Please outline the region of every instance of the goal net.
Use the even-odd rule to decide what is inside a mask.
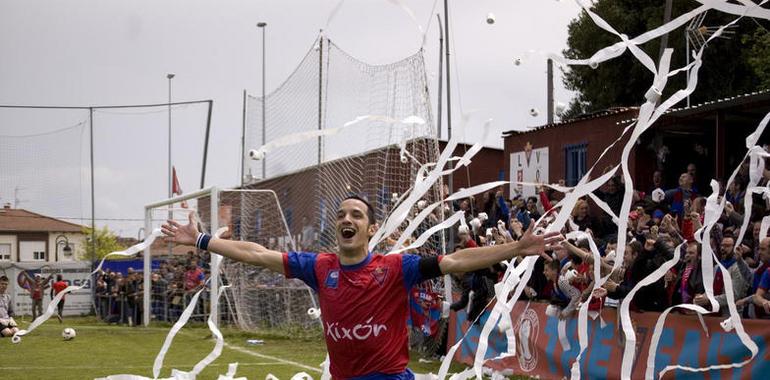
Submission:
[[[22,217],[29,219],[51,217],[82,225],[95,223],[97,228],[107,227],[130,245],[128,239],[136,237],[143,224],[141,209],[148,199],[160,199],[169,196],[172,166],[175,170],[180,187],[188,191],[200,188],[205,176],[205,158],[211,101],[189,101],[170,105],[166,104],[64,107],[50,106],[0,105],[0,207],[7,203],[12,207],[32,212]],[[91,260],[79,244],[72,257]],[[115,197],[115,192],[128,188],[132,190]]]
[[[358,60],[322,36],[315,43],[289,77],[275,90],[264,98],[247,96],[243,157],[244,188],[274,190],[286,219],[286,224],[299,250],[314,252],[336,252],[335,229],[336,210],[341,200],[353,193],[368,199],[374,209],[376,218],[381,223],[404,194],[410,190],[421,167],[438,159],[439,149],[431,113],[424,59],[422,51],[393,63],[374,65]],[[425,301],[433,294],[443,294],[443,281],[436,281],[413,294],[427,296],[410,303],[416,307],[429,307]],[[292,143],[266,152],[259,160],[251,160],[249,151],[288,137],[295,139]],[[415,254],[435,255],[443,252],[441,235],[437,234]],[[443,219],[440,209],[415,231],[414,238]],[[432,339],[441,334],[435,322],[432,328],[414,327],[418,334]],[[429,204],[439,199],[441,186],[439,181],[422,199]],[[392,240],[387,240],[374,249],[378,253],[388,253],[401,231],[396,231]],[[423,120],[417,123],[403,123],[408,118]],[[318,137],[318,131],[335,131]],[[428,310],[413,315],[432,315]],[[421,211],[415,206],[412,216]]]
[[[253,331],[265,328],[289,330],[294,334],[306,332],[311,333],[308,328],[321,325],[308,314],[308,310],[314,307],[316,302],[310,289],[299,280],[287,279],[282,275],[254,265],[240,263],[188,247],[169,246],[162,243],[151,246],[151,258],[162,258],[160,265],[153,273],[172,279],[164,286],[157,286],[153,278],[145,288],[152,288],[149,299],[145,299],[146,320],[175,320],[189,304],[192,294],[203,286],[203,293],[192,315],[193,320],[203,320],[212,312],[223,322],[237,324],[241,329]],[[255,242],[270,249],[283,252],[295,250],[295,239],[289,232],[276,194],[270,190],[223,190],[212,188],[146,206],[146,224],[148,231],[159,227],[165,220],[172,219],[186,225],[192,211],[201,231],[219,235],[224,239]],[[211,297],[219,286],[231,286],[217,305]],[[194,277],[198,272],[202,273],[203,285]],[[175,275],[167,275],[172,269]]]

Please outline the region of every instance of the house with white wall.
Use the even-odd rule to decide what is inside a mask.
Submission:
[[[77,261],[82,254],[85,241],[83,226],[43,215],[22,209],[15,209],[6,204],[0,210],[0,263],[18,263],[37,264],[69,262]]]

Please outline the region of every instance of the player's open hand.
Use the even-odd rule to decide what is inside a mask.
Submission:
[[[553,259],[545,253],[546,249],[550,250],[564,239],[559,232],[551,232],[540,235],[534,235],[533,228],[534,223],[530,223],[529,227],[517,244],[518,255],[523,256],[540,255],[549,261]]]
[[[189,223],[185,225],[180,224],[174,220],[168,220],[167,223],[161,226],[161,231],[165,236],[164,240],[167,242],[171,242],[186,245],[194,245],[199,232],[195,224],[193,211],[189,213]]]

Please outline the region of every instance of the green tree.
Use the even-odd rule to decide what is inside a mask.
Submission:
[[[700,68],[698,85],[690,99],[694,104],[747,92],[755,91],[770,82],[770,53],[770,39],[765,28],[770,27],[770,23],[764,20],[756,20],[747,17],[739,21],[732,30],[736,33],[728,39],[716,39],[709,44],[704,53],[704,65]],[[643,102],[643,96],[650,86],[653,74],[637,61],[627,50],[623,55],[601,64],[595,69],[585,66],[573,66],[564,70],[563,82],[567,88],[578,93],[562,116],[566,119],[583,114],[621,106],[636,106]],[[597,0],[592,9],[617,30],[633,38],[662,24],[665,0]],[[609,46],[619,41],[618,37],[599,28],[583,11],[568,27],[568,48],[562,53],[569,58],[588,58],[603,47]],[[672,69],[686,65],[684,26],[669,33],[668,47],[673,48]],[[719,26],[731,21],[736,17],[715,11],[709,11],[702,25]],[[693,1],[673,1],[672,19],[692,9],[700,4]],[[668,96],[676,90],[685,87],[686,78],[683,73],[670,79],[664,95]],[[659,55],[660,39],[655,39],[640,47],[656,61]]]
[[[751,68],[760,81],[759,86],[766,89],[770,87],[770,32],[764,28],[758,28],[752,37],[758,42],[752,46],[751,53],[748,59],[748,63]]]
[[[105,226],[100,229],[96,228],[95,235],[96,249],[94,254],[94,235],[92,235],[92,228],[88,227],[83,228],[82,232],[86,235],[85,246],[81,253],[81,259],[88,260],[94,259],[96,260],[100,260],[110,253],[128,248],[118,242],[116,235]]]

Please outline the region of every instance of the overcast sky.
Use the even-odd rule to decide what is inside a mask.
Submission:
[[[267,87],[268,93],[288,77],[321,30],[341,48],[360,60],[375,64],[392,62],[417,52],[423,40],[413,20],[395,2],[384,0],[347,0],[327,27],[327,19],[338,0],[214,1],[44,1],[0,0],[0,104],[93,105],[164,103],[168,97],[166,73],[173,73],[173,101],[214,99],[214,108],[206,185],[229,187],[239,184],[242,90],[258,95],[261,91],[261,35],[255,23],[267,22]],[[544,124],[546,104],[545,59],[524,54],[530,50],[558,52],[565,48],[568,24],[580,11],[573,1],[550,0],[450,0],[452,47],[452,95],[454,120],[459,120],[462,111],[476,110],[478,118],[496,120],[486,145],[502,147],[501,131]],[[127,116],[122,110],[95,114],[97,218],[142,218],[142,204],[166,198],[167,116],[162,108]],[[69,146],[75,151],[77,130],[54,140],[65,141],[49,153],[38,153],[60,177],[41,171],[36,180],[19,189],[20,206],[59,216],[90,216],[87,173],[66,174],[65,167],[88,166],[87,145],[78,146],[79,153],[66,158]],[[190,107],[174,111],[173,160],[178,167],[183,189],[189,191],[199,186],[204,107]],[[87,121],[87,111],[27,111],[0,110],[0,136],[47,132]],[[422,28],[427,29],[426,62],[432,96],[437,92],[438,34],[435,13],[442,11],[443,0],[403,0],[403,4],[412,10]],[[23,147],[20,152],[4,156],[0,166],[0,199],[13,202],[16,183],[10,179],[9,162],[25,154]],[[107,223],[124,236],[134,236],[140,223]],[[557,77],[556,99],[567,104],[571,97]],[[474,142],[480,138],[480,131],[469,128],[463,132],[463,141]],[[87,193],[83,198],[48,193],[52,191]],[[3,136],[0,148],[22,144]],[[497,21],[491,26],[485,20],[490,11]],[[541,109],[539,117],[530,117],[529,108]],[[512,64],[517,57],[524,59],[520,67]],[[26,163],[22,169],[38,164]]]

